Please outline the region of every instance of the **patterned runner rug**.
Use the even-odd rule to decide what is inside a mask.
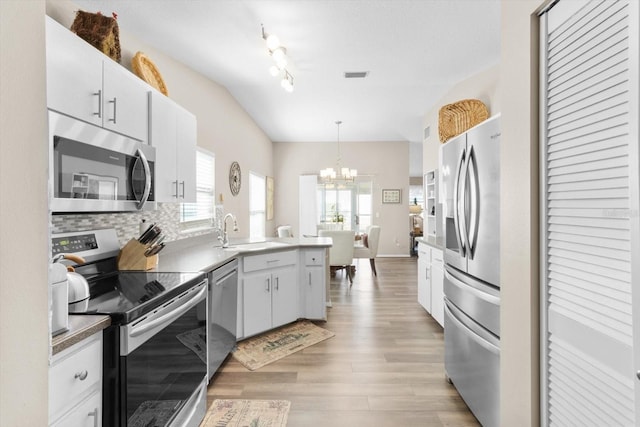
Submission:
[[[285,427],[287,422],[288,415],[291,404],[289,401],[281,400],[248,400],[232,399],[228,400],[218,399],[213,402],[206,415],[200,427]]]
[[[302,320],[280,328],[240,342],[233,353],[233,357],[249,370],[254,370],[322,341],[334,336],[334,333],[325,329],[319,327],[307,320]]]

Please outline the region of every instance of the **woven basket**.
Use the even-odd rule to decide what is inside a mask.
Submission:
[[[132,59],[132,69],[137,76],[155,88],[166,96],[168,96],[168,91],[165,83],[160,73],[153,62],[142,52],[138,51]]]
[[[443,106],[439,111],[439,120],[438,129],[440,141],[443,143],[467,130],[485,120],[489,117],[488,110],[484,103],[475,99],[466,99],[454,103]]]
[[[121,59],[121,53],[119,37],[119,28],[115,18],[105,16],[100,13],[92,13],[79,10],[70,29],[80,37],[112,59],[119,63]]]

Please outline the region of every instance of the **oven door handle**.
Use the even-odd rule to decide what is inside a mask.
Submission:
[[[171,310],[166,314],[146,323],[142,323],[138,326],[132,328],[129,334],[130,337],[136,337],[143,334],[152,329],[164,324],[168,325],[195,306],[201,301],[206,298],[207,287],[205,286],[193,297],[178,308]]]

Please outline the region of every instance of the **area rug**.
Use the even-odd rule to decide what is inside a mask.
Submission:
[[[200,427],[282,427],[286,426],[289,411],[291,404],[289,401],[281,400],[250,400],[232,399],[228,400],[220,399],[216,399],[212,404],[206,415]]]
[[[334,336],[334,333],[325,329],[319,327],[307,320],[302,320],[255,337],[253,337],[238,343],[236,350],[232,353],[234,358],[249,370],[254,370],[322,341]]]

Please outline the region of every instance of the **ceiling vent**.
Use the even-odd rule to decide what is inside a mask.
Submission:
[[[346,72],[344,73],[344,77],[348,79],[353,78],[364,78],[368,75],[368,71],[360,71],[358,72]]]

